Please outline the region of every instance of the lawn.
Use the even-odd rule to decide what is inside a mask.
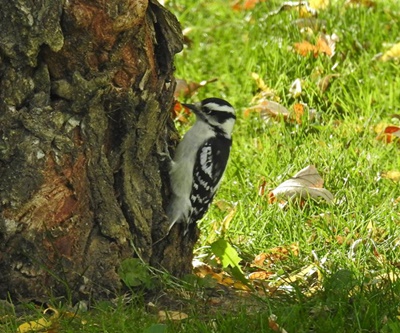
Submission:
[[[186,48],[175,58],[176,77],[188,81],[217,80],[199,88],[194,94],[179,97],[181,102],[193,102],[208,97],[219,97],[227,100],[235,107],[237,115],[230,161],[221,187],[209,212],[200,224],[201,236],[194,254],[212,270],[207,279],[192,279],[188,282],[165,281],[171,294],[176,296],[170,308],[189,315],[189,319],[160,321],[158,311],[151,310],[140,296],[127,305],[123,302],[98,304],[94,310],[73,318],[63,317],[58,332],[262,332],[400,332],[400,189],[398,172],[400,168],[400,140],[393,136],[380,134],[389,125],[400,126],[400,56],[387,60],[387,51],[400,40],[400,7],[397,1],[357,1],[331,0],[331,4],[318,10],[317,17],[305,9],[281,7],[282,2],[269,0],[256,2],[254,8],[244,8],[241,1],[234,9],[232,0],[169,0],[165,6],[177,16],[186,34]],[[314,165],[324,181],[324,186],[334,197],[331,203],[310,198],[288,201],[285,205],[269,193],[280,184],[308,165]],[[219,239],[227,241],[242,259],[238,265],[246,277],[259,272],[259,278],[247,284],[223,280],[218,285],[210,276],[219,277],[232,273],[232,268],[222,268],[209,245]],[[272,116],[268,107],[262,106],[262,94],[288,110],[290,117]],[[334,50],[318,47],[319,36],[333,36],[336,42]],[[13,333],[20,322],[3,318],[0,328]],[[302,91],[291,92],[291,85],[298,78]],[[191,125],[176,122],[182,135]],[[253,73],[262,80],[255,81]],[[162,301],[163,295],[154,298]]]

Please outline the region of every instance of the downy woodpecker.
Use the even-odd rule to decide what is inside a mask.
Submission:
[[[194,104],[182,104],[194,112],[197,120],[184,136],[182,140],[178,145],[169,171],[172,194],[171,200],[167,209],[167,214],[170,221],[168,233],[176,223],[185,223],[185,235],[190,225],[201,219],[208,209],[219,186],[227,164],[232,143],[232,132],[236,118],[234,109],[231,104],[224,100],[217,98],[208,98]]]

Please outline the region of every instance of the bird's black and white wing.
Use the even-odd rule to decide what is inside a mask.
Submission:
[[[193,184],[190,199],[192,207],[192,211],[189,223],[194,222],[202,218],[208,209],[217,190],[228,161],[231,143],[231,141],[223,137],[213,137],[206,141],[200,148],[196,157],[196,161],[193,172]]]

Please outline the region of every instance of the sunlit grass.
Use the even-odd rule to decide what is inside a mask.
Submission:
[[[214,293],[232,303],[233,312],[227,311],[225,306],[210,308],[207,298],[190,299],[188,292],[180,310],[189,313],[191,320],[172,323],[149,332],[237,332],[273,332],[268,319],[273,312],[279,324],[289,332],[400,332],[400,281],[374,281],[378,277],[391,273],[398,277],[400,262],[400,203],[394,201],[400,197],[400,183],[380,177],[383,171],[400,170],[399,144],[387,144],[376,140],[375,126],[381,123],[400,123],[390,115],[400,113],[400,68],[398,63],[380,61],[375,55],[385,51],[385,43],[399,43],[400,29],[400,9],[397,1],[376,1],[376,7],[346,7],[343,1],[334,1],[330,7],[319,12],[318,19],[325,27],[319,30],[340,36],[332,59],[324,55],[303,57],[293,51],[293,44],[307,37],[295,23],[299,18],[298,10],[282,11],[275,15],[267,15],[279,7],[280,1],[265,1],[248,11],[233,11],[227,0],[169,0],[166,5],[178,18],[184,28],[191,28],[187,36],[191,42],[176,58],[176,77],[195,82],[215,78],[219,80],[200,89],[196,95],[181,101],[196,101],[212,96],[225,98],[235,106],[238,118],[234,133],[234,142],[227,171],[215,202],[224,201],[228,207],[236,206],[236,213],[224,235],[248,263],[257,255],[274,247],[298,244],[299,254],[274,263],[272,280],[291,275],[313,263],[321,266],[317,289],[294,283],[291,292],[260,296],[254,310],[229,297],[224,288],[215,288]],[[73,319],[64,318],[61,322],[62,332],[142,332],[157,321],[157,313],[145,310],[141,301],[130,305],[103,303]],[[324,186],[335,195],[335,204],[309,202],[305,205],[290,204],[284,209],[268,202],[268,192],[309,164],[315,164],[325,182]],[[267,123],[254,113],[247,117],[242,116],[257,91],[251,72],[257,72],[280,99],[280,103],[289,109],[297,102],[302,102],[318,111],[319,120],[299,124],[280,121]],[[202,231],[196,254],[207,253],[210,241],[218,237],[213,228],[219,225],[228,213],[214,204],[200,225]],[[0,315],[0,329],[14,333],[20,321]],[[302,79],[303,93],[297,100],[288,95],[291,83],[297,78]],[[338,74],[324,93],[318,87],[318,79],[329,74]],[[259,196],[259,187],[265,181],[266,196]],[[180,129],[183,133],[186,129],[184,124]]]
[[[236,214],[225,235],[245,258],[251,258],[274,247],[299,243],[300,254],[290,262],[276,262],[276,272],[289,274],[325,257],[326,276],[320,281],[324,291],[313,297],[301,296],[303,289],[292,300],[269,303],[269,310],[281,315],[283,326],[288,330],[307,333],[311,328],[318,332],[361,331],[392,331],[399,327],[396,317],[399,305],[399,282],[378,286],[365,282],[388,272],[398,273],[400,228],[399,204],[394,201],[400,196],[399,184],[380,177],[383,171],[400,169],[399,146],[376,140],[375,125],[397,121],[390,116],[399,112],[400,91],[399,64],[379,61],[377,54],[385,51],[385,44],[398,42],[399,31],[398,6],[393,2],[378,2],[375,8],[344,6],[342,1],[319,13],[318,20],[326,26],[318,31],[338,34],[340,40],[336,46],[336,54],[331,58],[324,55],[303,57],[293,51],[293,44],[307,38],[295,23],[299,16],[297,10],[283,11],[276,15],[267,15],[279,5],[279,1],[259,3],[253,11],[233,12],[225,1],[173,1],[170,6],[176,12],[184,28],[192,28],[188,35],[192,42],[176,59],[177,77],[195,81],[218,77],[218,81],[203,88],[189,100],[198,100],[211,96],[226,98],[236,107],[238,116],[230,162],[223,184],[216,199],[236,205]],[[309,164],[315,164],[325,181],[325,187],[335,194],[334,205],[308,203],[304,207],[291,203],[283,210],[257,194],[262,181],[267,182],[267,192]],[[256,113],[245,119],[242,112],[249,106],[257,88],[251,77],[252,72],[258,73],[277,94],[282,104],[290,109],[293,104],[300,101],[317,110],[320,121],[295,124],[280,122],[266,124]],[[200,246],[206,246],[215,225],[219,224],[227,213],[214,205],[201,223],[202,233]],[[347,292],[337,295],[338,291],[325,285],[336,279],[341,283],[352,283],[358,287],[353,297]],[[288,96],[290,84],[299,77],[303,84],[303,94],[297,99]],[[329,74],[337,74],[326,91],[320,92],[317,79]],[[352,277],[339,278],[335,275],[348,270]],[[358,240],[359,244],[354,250],[351,245]]]

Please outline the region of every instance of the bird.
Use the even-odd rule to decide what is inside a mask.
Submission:
[[[195,114],[196,120],[192,127],[187,131],[175,150],[174,158],[170,161],[169,176],[172,195],[166,211],[170,223],[167,235],[175,224],[182,222],[185,226],[184,236],[189,231],[189,227],[194,226],[206,213],[219,187],[228,162],[232,143],[232,133],[236,118],[235,111],[232,105],[224,99],[212,97],[193,104],[181,104]]]

